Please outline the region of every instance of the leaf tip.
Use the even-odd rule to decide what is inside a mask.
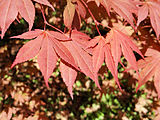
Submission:
[[[68,91],[70,95],[72,100],[73,100],[73,96],[72,87],[69,87],[68,85],[67,89],[68,87]]]
[[[70,93],[71,98],[73,101],[73,93]]]
[[[3,39],[4,35],[3,31],[2,34],[0,34],[1,39]]]
[[[95,77],[95,83],[100,90],[102,90],[99,84],[98,79],[97,77],[99,76]]]
[[[16,64],[14,61],[10,68],[12,69]]]
[[[136,89],[136,93],[137,93],[140,87],[140,85],[138,85],[138,87]]]
[[[49,87],[50,89],[48,82],[48,80],[49,78],[44,77],[45,83],[48,89]]]
[[[12,39],[13,38],[19,38],[16,36],[11,36],[13,37],[8,37]]]
[[[55,11],[54,7],[52,5],[49,7],[51,7],[53,11]]]

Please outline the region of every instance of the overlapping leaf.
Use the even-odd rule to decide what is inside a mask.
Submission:
[[[120,62],[120,58],[122,54],[122,52],[124,56],[134,70],[138,71],[138,67],[137,64],[136,59],[133,52],[134,51],[138,53],[143,59],[143,56],[139,49],[136,46],[132,41],[132,39],[128,36],[122,32],[118,30],[113,28],[107,35],[106,39],[108,40],[106,41],[110,41],[111,45],[111,50],[113,58],[115,62],[115,66],[117,67],[118,66],[118,62]]]
[[[60,63],[60,69],[61,75],[63,79],[64,83],[65,83],[72,98],[73,100],[73,97],[72,88],[77,76],[77,71],[73,68],[70,66],[69,66],[62,61]]]
[[[75,5],[70,1],[72,0],[67,0],[67,4],[64,10],[63,16],[64,20],[64,23],[66,27],[71,28],[73,20],[75,13]]]
[[[100,36],[99,36],[97,37],[96,37],[90,41],[90,44],[89,42],[88,47],[93,47],[92,60],[93,68],[95,73],[98,73],[99,69],[101,68],[102,64],[104,61],[104,59],[107,66],[111,72],[115,79],[120,89],[121,89],[118,79],[117,69],[115,65],[115,63],[112,56],[110,47],[106,41],[104,37]]]
[[[99,81],[98,83],[97,73],[94,72],[92,62],[92,58],[84,49],[83,45],[86,45],[87,41],[88,43],[89,37],[83,33],[79,32],[75,30],[74,30],[71,35],[71,37],[72,41],[63,42],[63,43],[69,50],[73,56],[80,69],[80,71],[84,73],[85,75],[90,77],[91,79],[95,81],[96,85],[100,88]],[[86,40],[86,44],[85,42]],[[72,80],[74,80],[73,78]],[[81,36],[82,35],[84,36]]]
[[[67,0],[67,4],[64,10],[63,14],[64,22],[65,26],[69,28],[70,30],[73,26],[74,29],[74,27],[78,28],[80,27],[81,19],[80,17],[85,18],[86,14],[86,10],[82,3],[78,0]]]
[[[73,30],[71,34],[71,38],[67,37],[67,35],[62,34],[58,32],[50,31],[46,31],[37,29],[37,30],[27,32],[21,35],[12,38],[31,39],[35,38],[36,39],[30,41],[23,46],[19,51],[14,62],[11,67],[12,67],[17,64],[25,61],[37,56],[37,61],[41,71],[44,77],[46,85],[48,86],[48,79],[52,73],[55,67],[57,60],[59,57],[61,58],[60,69],[62,77],[64,81],[68,88],[68,90],[72,98],[73,98],[72,89],[72,87],[75,81],[77,75],[77,71],[75,69],[79,70],[88,76],[95,81],[96,85],[100,88],[98,81],[97,75],[93,70],[92,61],[91,56],[83,49],[85,49],[90,38],[86,34]]]
[[[119,87],[121,88],[118,79],[118,74],[117,70],[118,64],[122,55],[122,53],[133,69],[135,69],[138,73],[138,68],[137,64],[136,59],[133,52],[134,51],[141,55],[143,59],[143,56],[139,50],[136,46],[132,41],[131,38],[115,28],[113,28],[107,35],[105,40],[102,36],[95,37],[94,39],[90,40],[90,42],[87,47],[89,48],[93,48],[93,54],[92,52],[93,57],[92,58],[93,64],[93,68],[96,73],[97,73],[105,59],[105,62],[107,66],[111,72],[115,79]]]
[[[71,40],[65,35],[54,31],[50,31],[38,30],[38,29],[34,31],[30,31],[18,36],[12,37],[15,38],[27,39],[31,39],[35,38],[35,39],[30,41],[23,46],[19,51],[14,62],[11,67],[12,67],[17,64],[28,60],[36,56],[38,56],[37,58],[38,64],[43,75],[45,80],[46,85],[48,86],[48,79],[51,75],[56,64],[57,60],[59,57],[67,63],[73,67],[78,69],[74,59],[69,51],[61,42],[63,40]]]
[[[0,3],[0,25],[2,33],[1,34],[2,39],[4,35],[7,30],[12,22],[15,20],[18,14],[18,11],[22,17],[29,23],[29,29],[30,31],[32,27],[34,22],[35,13],[35,9],[33,3],[32,4],[31,0],[1,0]],[[46,5],[50,7],[54,10],[54,9],[50,3],[46,0],[33,0],[35,1],[41,4],[42,4]]]
[[[159,26],[160,22],[160,1],[150,0],[149,1],[143,2],[141,7],[138,8],[138,16],[137,27],[140,23],[140,22],[144,20],[148,15],[149,13],[151,24],[155,32],[158,39],[159,39],[160,31],[160,24]]]
[[[122,17],[132,25],[133,28],[134,26],[133,21],[134,23],[134,18],[132,14],[132,13],[136,13],[137,11],[137,7],[135,2],[131,0],[88,0],[88,2],[93,1],[95,1],[98,7],[100,3],[101,4],[105,7],[105,8],[108,14],[110,15],[110,11],[112,7],[113,8],[117,14],[118,14]]]
[[[144,59],[146,60],[140,60],[138,61],[138,65],[139,69],[142,69],[140,73],[141,77],[142,78],[138,81],[138,85],[137,90],[144,84],[152,77],[154,76],[154,84],[156,89],[158,93],[158,97],[160,98],[160,80],[159,76],[160,72],[160,52],[153,49],[151,49],[149,48],[145,54],[145,56],[148,56]]]

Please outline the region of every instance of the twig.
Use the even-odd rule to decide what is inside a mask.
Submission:
[[[46,27],[46,25],[47,25],[58,31],[63,34],[66,34],[64,32],[57,28],[48,23],[44,14],[43,7],[44,6],[41,6],[41,10],[44,21],[45,26],[44,24],[44,31]]]

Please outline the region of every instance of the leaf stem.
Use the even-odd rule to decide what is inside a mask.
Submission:
[[[44,6],[41,6],[41,10],[44,21],[45,26],[44,24],[44,31],[46,27],[46,25],[47,25],[58,31],[63,34],[66,34],[64,32],[59,29],[48,23],[44,14],[43,7]]]
[[[46,21],[46,25],[47,25],[60,32],[60,33],[65,34],[64,32],[50,24]]]
[[[96,20],[88,6],[84,1],[85,0],[81,0],[81,1],[85,6],[88,10],[89,13],[93,19],[97,30],[100,36],[101,36],[101,34],[98,27],[97,20]]]
[[[43,7],[41,4],[41,10],[44,21],[44,31],[46,27],[46,18],[44,14]]]

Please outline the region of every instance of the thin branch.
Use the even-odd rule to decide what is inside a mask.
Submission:
[[[91,11],[86,3],[82,0],[81,0],[82,2],[88,10],[89,13],[93,19],[96,26],[96,28],[100,36],[101,36],[101,34],[99,30],[97,22]]]
[[[44,24],[44,31],[46,27],[46,25],[47,25],[58,31],[63,34],[66,34],[64,32],[57,28],[48,23],[44,14],[43,7],[44,6],[41,6],[41,10],[44,21],[45,26]]]
[[[41,4],[41,10],[44,21],[44,31],[46,27],[46,18],[44,14],[43,7]]]

